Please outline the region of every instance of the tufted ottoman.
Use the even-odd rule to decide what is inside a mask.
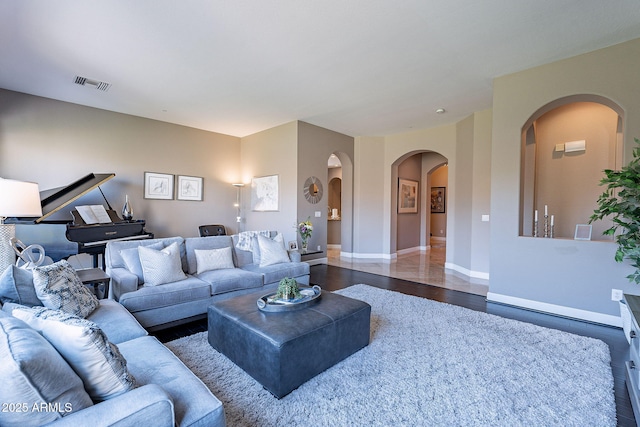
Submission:
[[[317,303],[299,310],[284,312],[265,312],[258,310],[256,300],[266,293],[263,291],[244,295],[213,303],[208,309],[208,341],[212,347],[223,354],[259,382],[277,398],[282,398],[308,380],[369,344],[371,307],[364,302],[325,291]]]

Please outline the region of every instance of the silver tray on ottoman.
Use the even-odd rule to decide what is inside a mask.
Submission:
[[[317,284],[312,287],[301,286],[300,290],[302,297],[290,300],[284,300],[279,298],[275,298],[276,293],[267,294],[258,299],[256,303],[260,310],[268,312],[283,312],[297,310],[308,306],[315,303],[321,296],[321,289]]]

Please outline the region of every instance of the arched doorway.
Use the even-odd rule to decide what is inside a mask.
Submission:
[[[432,215],[441,215],[444,219],[444,233],[446,237],[446,210],[447,176],[444,177],[444,181],[438,181],[441,192],[444,198],[441,212],[432,214],[431,205],[432,173],[440,167],[447,164],[447,158],[436,152],[424,150],[419,150],[407,153],[399,158],[392,164],[391,207],[390,247],[392,251],[392,259],[398,254],[427,250],[430,246]],[[403,192],[409,191],[415,185],[418,197],[413,206],[403,201]],[[412,210],[406,208],[414,206]]]
[[[329,196],[327,199],[327,249],[338,249],[341,256],[352,257],[353,249],[353,189],[354,185],[353,178],[354,174],[353,163],[350,157],[344,152],[337,151],[332,153],[327,162],[328,169],[327,178],[327,183]],[[335,239],[340,239],[338,244]]]

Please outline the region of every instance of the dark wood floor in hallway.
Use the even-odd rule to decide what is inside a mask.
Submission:
[[[611,352],[611,363],[614,380],[614,389],[618,421],[618,426],[637,426],[625,384],[624,362],[628,359],[629,347],[621,329],[612,327],[575,320],[488,302],[485,297],[467,293],[380,275],[327,265],[313,265],[311,269],[310,283],[320,285],[324,290],[332,291],[361,283],[460,306],[479,311],[527,322],[541,326],[599,339],[608,344]],[[158,338],[164,342],[207,329],[206,319],[155,333]]]

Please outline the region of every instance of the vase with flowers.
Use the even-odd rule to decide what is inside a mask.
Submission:
[[[312,234],[313,226],[308,217],[307,220],[299,223],[297,226],[297,230],[301,237],[302,243],[302,252],[306,254],[308,247],[308,241]]]

